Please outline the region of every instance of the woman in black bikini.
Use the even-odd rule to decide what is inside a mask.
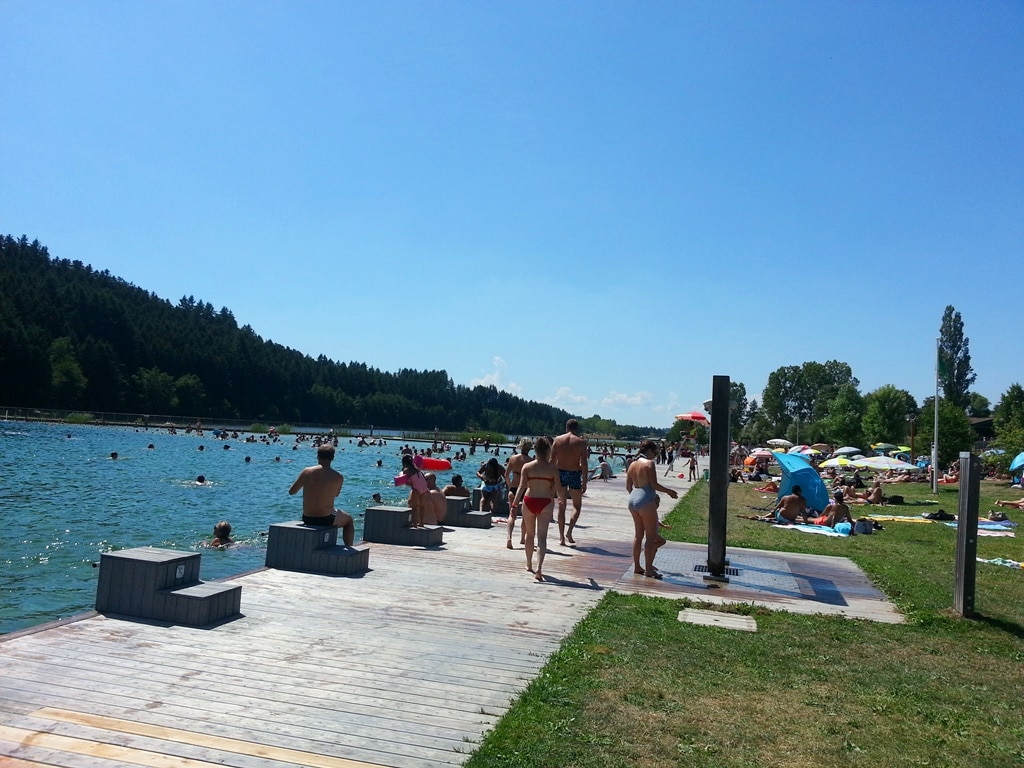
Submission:
[[[542,569],[547,547],[547,531],[552,520],[553,506],[560,487],[559,472],[550,462],[551,440],[546,437],[540,437],[534,447],[536,458],[523,466],[520,472],[519,487],[513,503],[518,504],[522,501],[522,527],[525,534],[525,546],[527,565],[527,570],[535,573],[535,578],[539,583],[544,580]],[[534,540],[535,534],[538,559],[536,572],[533,567]]]

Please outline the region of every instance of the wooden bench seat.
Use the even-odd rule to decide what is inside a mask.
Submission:
[[[338,528],[306,525],[299,520],[272,524],[269,529],[267,552],[265,563],[266,567],[294,571],[335,575],[348,575],[365,572],[369,567],[369,549],[366,545],[348,546],[337,543]]]
[[[411,546],[437,546],[443,544],[443,528],[439,526],[425,526],[418,528],[411,527],[412,508],[383,505],[367,508],[364,519],[364,540],[370,542]]]
[[[101,554],[100,570],[97,587],[96,610],[101,613],[156,620],[189,626],[204,626],[240,614],[241,585],[227,582],[200,582],[199,577],[201,553],[142,547]]]
[[[482,512],[472,508],[470,497],[447,497],[447,509],[444,524],[456,527],[485,528],[492,528],[492,512]]]

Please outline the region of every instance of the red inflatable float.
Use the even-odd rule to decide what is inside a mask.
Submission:
[[[451,461],[447,459],[440,459],[416,455],[414,461],[415,466],[420,469],[437,470],[449,470],[452,468]]]

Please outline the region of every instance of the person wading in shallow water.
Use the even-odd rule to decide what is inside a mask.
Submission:
[[[294,495],[301,489],[303,493],[303,511],[302,520],[305,525],[341,528],[344,542],[347,546],[352,546],[354,539],[354,522],[352,516],[345,512],[334,508],[334,501],[340,493],[344,482],[344,477],[330,466],[336,453],[332,445],[321,445],[317,450],[318,464],[302,470],[290,489],[289,494]]]
[[[586,440],[579,434],[579,422],[575,419],[569,419],[566,424],[566,432],[554,439],[551,451],[551,461],[559,472],[561,486],[558,492],[558,525],[561,545],[576,544],[572,534],[581,513],[582,499],[586,489],[588,474],[587,456],[588,452]],[[574,512],[566,529],[565,516],[567,505],[567,495],[572,497]]]

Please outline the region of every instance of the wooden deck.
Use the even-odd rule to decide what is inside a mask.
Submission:
[[[94,616],[0,639],[0,765],[87,768],[234,766],[241,768],[358,768],[367,766],[422,767],[460,765],[571,630],[607,589],[673,597],[689,596],[710,602],[754,602],[776,608],[900,621],[899,614],[846,559],[729,549],[730,564],[737,572],[726,586],[708,586],[694,569],[704,562],[705,547],[670,543],[658,554],[664,582],[633,575],[630,554],[631,531],[622,478],[590,485],[574,549],[554,546],[544,565],[549,581],[538,585],[527,570],[516,530],[516,551],[505,549],[505,528],[446,530],[444,546],[431,549],[371,544],[370,572],[345,578],[265,569],[242,576],[242,618],[204,629]],[[548,542],[557,544],[556,526]]]

